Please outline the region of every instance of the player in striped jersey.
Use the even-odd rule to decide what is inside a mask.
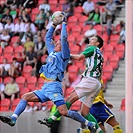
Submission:
[[[114,133],[123,133],[122,129],[121,129],[119,124],[115,118],[115,117],[111,111],[109,110],[113,108],[113,105],[109,103],[104,99],[103,90],[104,86],[103,88],[103,81],[101,80],[102,85],[101,89],[99,93],[95,99],[92,106],[90,110],[90,112],[96,119],[99,125],[104,132],[105,133],[106,133],[104,126],[104,122],[108,123],[109,125],[113,127],[113,129]]]
[[[100,82],[102,70],[103,61],[103,57],[100,51],[100,49],[103,45],[103,40],[100,36],[96,35],[90,39],[90,40],[88,48],[87,48],[80,54],[72,55],[71,53],[71,59],[73,60],[77,60],[79,61],[83,59],[86,59],[87,65],[86,64],[86,69],[83,74],[80,83],[74,88],[75,90],[71,93],[70,98],[69,96],[66,103],[68,110],[71,106],[73,102],[74,103],[77,100],[83,97],[84,97],[82,100],[83,105],[82,107],[82,111],[81,111],[83,116],[88,120],[90,119],[90,115],[88,115],[88,113],[93,102],[101,87],[101,83]],[[58,110],[54,115],[47,119],[44,119],[45,123],[45,125],[47,125],[51,123],[59,117],[60,117],[60,114]],[[100,133],[102,133],[101,129],[95,128],[101,131]]]

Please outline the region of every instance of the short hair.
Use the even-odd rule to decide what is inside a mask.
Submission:
[[[98,48],[101,48],[102,47],[104,42],[102,38],[100,36],[96,35],[95,37],[97,38],[97,42],[99,42]]]

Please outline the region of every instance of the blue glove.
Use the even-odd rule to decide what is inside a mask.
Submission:
[[[67,22],[67,20],[66,13],[64,12],[62,12],[62,14],[64,17],[62,22]]]

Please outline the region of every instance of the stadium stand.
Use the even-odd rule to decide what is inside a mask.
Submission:
[[[12,62],[13,57],[16,57],[19,62],[21,63],[22,67],[21,75],[17,77],[16,76],[16,81],[18,84],[20,88],[20,97],[25,93],[35,89],[39,89],[44,83],[44,81],[36,75],[32,75],[33,68],[30,66],[23,66],[23,62],[25,61],[25,57],[22,54],[24,50],[23,43],[21,43],[20,36],[16,35],[11,37],[9,44],[3,50],[1,46],[0,49],[0,62],[2,65],[3,59],[3,58],[7,58],[9,64],[10,63]],[[112,34],[110,38],[110,42],[111,43],[107,44],[107,39],[108,37],[106,31],[106,24],[95,25],[94,27],[97,31],[98,33],[104,40],[105,45],[102,49],[102,54],[103,52],[105,62],[104,65],[102,78],[106,89],[108,82],[112,80],[113,76],[113,75],[119,68],[119,62],[124,59],[125,54],[125,48],[124,43],[120,44],[116,43],[119,39],[119,33],[121,29],[120,24],[117,23],[116,24],[114,20],[113,29],[115,34]],[[71,53],[75,54],[79,53],[84,50],[86,46],[85,42],[81,47],[77,45],[80,41],[83,36],[84,32],[89,29],[89,25],[84,25],[84,24],[88,17],[81,14],[83,10],[81,5],[78,5],[74,7],[74,15],[69,17],[68,20],[68,26],[67,24],[69,36],[68,34],[68,40],[71,52]],[[79,70],[84,70],[85,66],[84,62],[74,62],[73,65],[68,68],[70,82],[72,83],[78,76]],[[62,8],[62,4],[65,3],[65,0],[49,0],[48,2],[49,6],[50,4],[51,10],[46,17],[50,17],[51,13],[52,13],[57,10],[61,10]],[[34,22],[36,18],[36,16],[39,12],[39,7],[43,2],[43,0],[38,0],[38,5],[30,10],[28,8],[27,10],[31,20]],[[19,18],[19,15],[21,15],[21,9],[17,8],[17,17],[13,20],[14,24],[16,23]],[[2,77],[3,81],[4,84],[8,84],[10,78],[9,76],[7,77]],[[46,56],[45,54],[41,56],[41,64],[45,63],[47,55]],[[101,13],[104,12],[104,7],[96,5],[97,0],[93,0],[96,6],[100,8]],[[2,107],[2,111],[3,110],[7,111],[9,109],[9,105],[5,106],[7,107]],[[53,37],[55,41],[56,41],[61,37],[57,35]],[[66,93],[69,89],[67,88],[65,92],[65,97],[66,97],[71,93]],[[39,30],[35,35],[40,34]],[[27,34],[31,35],[31,33],[27,31]],[[7,99],[6,100],[8,104],[10,104]],[[36,30],[38,30],[37,26],[36,25]],[[17,46],[13,45],[17,43]],[[80,106],[79,108],[77,107],[76,109],[80,109]],[[46,24],[45,24],[44,29],[45,31],[45,28]],[[44,41],[45,43],[45,39],[43,37]],[[116,19],[117,21],[117,17],[116,15]],[[34,39],[34,35],[32,36]]]

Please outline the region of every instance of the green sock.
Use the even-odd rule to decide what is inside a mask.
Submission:
[[[96,123],[96,129],[99,129],[100,128],[96,120],[92,114],[91,116],[90,112],[87,116],[84,117],[88,120]],[[97,133],[103,133],[103,131],[101,130]]]
[[[56,116],[54,117],[59,118],[61,115],[57,109],[56,112],[51,116],[48,118],[48,122],[51,123],[55,120],[51,118],[53,117],[52,116]],[[68,109],[71,107],[71,103],[70,102],[66,102],[66,105]]]

